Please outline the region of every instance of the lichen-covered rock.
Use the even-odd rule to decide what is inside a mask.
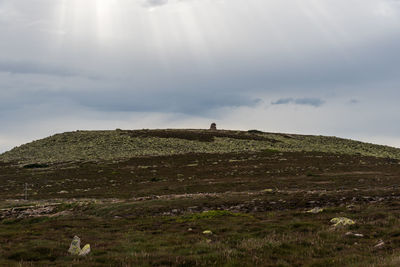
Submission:
[[[78,256],[85,256],[89,254],[90,252],[90,244],[86,244],[81,250],[80,245],[81,242],[79,237],[75,235],[70,245],[70,247],[68,251],[70,254]]]
[[[90,244],[86,244],[81,250],[79,254],[79,256],[85,256],[89,254],[91,250],[90,249]]]
[[[335,227],[342,226],[352,225],[356,223],[352,220],[348,218],[344,217],[336,217],[330,220],[332,221],[329,222],[333,223],[334,228]]]
[[[208,235],[212,235],[213,234],[212,231],[208,230],[203,231],[203,234]]]
[[[315,214],[323,212],[325,210],[322,208],[316,207],[312,209],[311,209],[305,212]]]
[[[272,189],[265,189],[261,191],[264,192],[271,193],[275,191]]]
[[[75,255],[79,255],[81,251],[80,245],[80,241],[81,242],[79,237],[78,236],[74,236],[74,237],[70,245],[70,247],[68,251],[70,254]]]

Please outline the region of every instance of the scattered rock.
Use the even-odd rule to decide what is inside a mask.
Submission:
[[[377,243],[379,244],[377,244],[373,247],[379,249],[384,247],[385,243],[383,240],[381,240]]]
[[[79,256],[85,256],[89,254],[91,250],[90,248],[90,244],[86,244],[81,250],[79,254]]]
[[[74,237],[70,245],[68,252],[73,255],[79,255],[80,251],[81,251],[80,246],[80,242],[81,242],[79,237],[78,236],[74,236]]]
[[[86,244],[81,250],[80,245],[81,242],[79,237],[75,235],[70,245],[70,247],[68,251],[70,254],[78,256],[85,256],[89,254],[90,252],[90,244]]]
[[[190,206],[192,207],[188,207],[189,212],[190,211],[194,211],[199,210],[199,207],[197,206]]]
[[[306,211],[307,213],[311,213],[315,214],[323,212],[325,210],[322,208],[316,207],[310,210]]]
[[[271,189],[266,189],[262,190],[262,192],[272,192],[275,190]]]
[[[349,236],[360,237],[364,237],[364,235],[362,234],[356,233],[348,232],[344,235]]]
[[[54,212],[55,208],[54,206],[45,206],[41,207],[35,206],[26,206],[24,207],[15,207],[11,208],[3,209],[0,210],[0,219],[9,218],[20,218],[33,217],[48,216],[52,213]]]
[[[55,217],[64,216],[71,215],[72,213],[71,211],[65,210],[60,212],[59,212],[49,215],[49,217]]]
[[[330,222],[334,224],[332,225],[335,227],[351,225],[355,224],[356,223],[352,220],[348,218],[344,217],[337,217],[330,220]]]
[[[171,211],[173,214],[176,214],[180,211],[178,209],[174,209]]]
[[[351,204],[349,205],[347,205],[346,208],[350,210],[354,209],[357,207],[355,205]]]

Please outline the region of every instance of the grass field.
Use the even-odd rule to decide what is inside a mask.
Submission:
[[[67,160],[61,160],[66,152],[58,147],[63,134],[23,146],[1,156],[0,175],[0,266],[400,266],[400,166],[396,149],[335,138],[224,131],[210,134],[208,132],[159,130],[155,131],[69,132],[64,143],[76,144]],[[68,247],[74,235],[79,235],[83,244],[90,243],[92,252],[86,257],[68,255]],[[354,225],[334,227],[330,220],[335,217],[346,217],[355,221]],[[110,134],[128,140],[125,149],[118,143],[108,144]],[[213,151],[219,141],[227,150]],[[306,212],[315,207],[324,208],[321,213]],[[254,149],[239,149],[241,145],[253,144]],[[107,159],[107,147],[120,147],[118,152],[111,148]],[[24,200],[24,187],[26,183],[28,200]],[[174,147],[173,153],[168,146],[162,146],[163,142]],[[152,140],[153,148],[143,144]],[[106,143],[98,148],[99,139]],[[85,158],[82,151],[91,151]],[[195,144],[186,149],[183,144]],[[289,150],[289,144],[299,149]],[[132,149],[143,145],[144,150]],[[90,136],[85,143],[82,136]],[[77,145],[84,143],[88,146],[83,148]],[[180,143],[182,147],[170,145]]]

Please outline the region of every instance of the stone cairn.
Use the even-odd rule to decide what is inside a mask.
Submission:
[[[210,127],[210,130],[217,130],[216,123],[212,123]]]

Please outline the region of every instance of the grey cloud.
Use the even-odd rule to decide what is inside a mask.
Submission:
[[[247,96],[243,96],[235,94],[217,93],[210,95],[198,93],[186,94],[176,93],[172,94],[164,93],[159,93],[157,97],[153,95],[147,95],[143,94],[139,96],[126,93],[114,99],[110,99],[110,97],[96,98],[97,97],[84,98],[80,97],[80,104],[102,110],[109,111],[147,112],[156,112],[179,113],[190,115],[205,115],[213,113],[217,109],[225,107],[229,107],[254,106],[258,104],[259,100]]]
[[[307,105],[317,107],[322,106],[325,102],[324,100],[317,98],[298,98],[300,99],[295,99],[294,103],[300,105]]]
[[[69,102],[84,107],[104,112],[150,112],[173,113],[180,113],[190,115],[203,115],[212,114],[215,110],[225,107],[240,107],[242,106],[253,107],[260,103],[261,100],[250,96],[237,94],[232,94],[221,92],[216,92],[213,94],[206,94],[199,92],[195,93],[171,92],[160,92],[155,95],[150,92],[143,92],[139,94],[133,91],[119,90],[115,90],[112,94],[107,91],[98,90],[94,93],[74,91],[70,92],[33,92],[29,94],[20,95],[17,102],[26,105],[37,105],[41,103],[59,103]],[[5,99],[9,108],[13,103]]]
[[[146,7],[162,6],[163,5],[168,4],[168,0],[145,0],[144,4],[142,4]]]
[[[271,103],[273,105],[277,105],[288,104],[294,102],[294,99],[292,98],[284,98],[280,99],[276,101]]]
[[[278,99],[278,100],[271,103],[273,105],[295,104],[298,105],[305,105],[309,106],[318,107],[322,106],[325,102],[325,101],[319,98],[281,98],[283,99]]]
[[[71,76],[80,75],[77,70],[73,70],[66,67],[57,66],[49,64],[45,64],[38,62],[16,61],[0,61],[0,72],[3,72],[15,74],[42,74],[46,75],[65,76]]]

